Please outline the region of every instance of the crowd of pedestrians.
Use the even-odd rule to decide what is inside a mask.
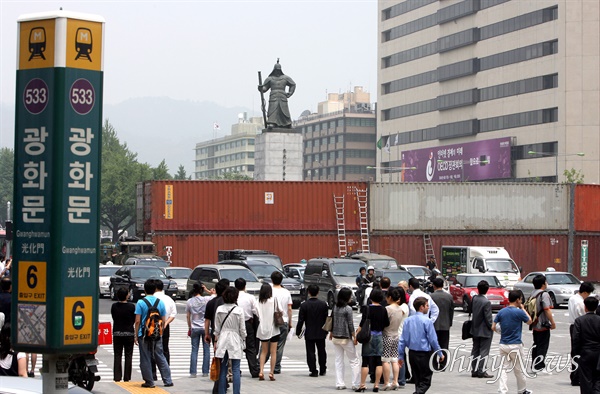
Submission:
[[[209,370],[211,345],[221,364],[219,379],[214,384],[213,393],[224,394],[232,383],[234,394],[241,393],[240,359],[246,358],[251,378],[275,381],[281,370],[281,363],[286,341],[293,333],[305,341],[308,377],[317,377],[327,375],[327,339],[331,341],[335,355],[335,388],[341,391],[349,387],[358,392],[366,391],[369,375],[373,392],[395,390],[414,383],[416,393],[425,393],[431,388],[434,371],[449,372],[449,334],[454,318],[453,298],[443,289],[443,279],[433,279],[433,293],[423,292],[416,278],[392,287],[387,277],[374,282],[371,294],[362,294],[366,299],[359,325],[355,327],[353,309],[349,306],[353,292],[348,288],[341,288],[331,312],[326,303],[320,300],[318,286],[311,285],[307,287],[308,298],[300,307],[295,331],[292,331],[291,294],[281,286],[282,275],[278,271],[271,276],[272,284],[263,284],[257,298],[245,292],[246,282],[240,278],[232,285],[224,278],[210,292],[202,285],[196,284],[186,305],[188,335],[191,339],[190,378],[197,377],[198,354],[202,343],[202,376],[207,377]],[[551,332],[556,326],[552,312],[552,301],[545,290],[547,285],[544,275],[539,275],[532,281],[535,289],[531,296],[536,305],[534,316],[528,313],[522,292],[514,289],[508,293],[509,305],[493,317],[491,303],[486,296],[490,285],[485,281],[479,281],[469,312],[472,347],[469,369],[473,378],[495,378],[488,372],[493,333],[500,333],[499,355],[502,364],[497,379],[499,393],[507,393],[509,389],[507,370],[515,373],[518,394],[528,394],[527,377],[548,373],[545,363]],[[177,313],[173,301],[162,293],[162,280],[148,280],[144,285],[147,296],[134,306],[126,302],[130,295],[125,289],[117,292],[118,301],[113,305],[115,361],[114,381],[131,379],[133,346],[137,344],[140,355],[140,367],[144,381],[141,387],[153,387],[157,377],[152,365],[157,365],[165,387],[173,386],[169,367],[168,328]],[[600,316],[593,284],[585,281],[569,302],[569,318],[572,343],[571,356],[575,358],[571,384],[581,387],[581,393],[600,393]],[[143,323],[156,300],[163,326],[162,337],[157,341],[148,341],[145,337]],[[523,346],[522,325],[531,326],[533,341],[531,364],[523,363],[528,359]],[[27,372],[21,357],[15,354],[15,367],[19,374]],[[359,348],[358,336],[366,326],[370,332]],[[1,359],[7,348],[4,342],[0,356],[0,369],[8,364]],[[350,366],[351,380],[347,386],[345,379],[346,366]],[[274,316],[277,312],[282,316],[279,324]]]

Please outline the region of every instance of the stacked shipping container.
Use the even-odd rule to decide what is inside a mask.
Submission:
[[[337,226],[333,196],[345,195],[345,222],[349,251],[359,248],[359,220],[355,189],[369,189],[369,221],[372,251],[388,254],[405,264],[424,264],[423,234],[429,234],[437,256],[442,245],[496,245],[505,247],[526,272],[553,267],[558,270],[567,270],[570,242],[573,256],[573,273],[580,276],[581,240],[587,240],[589,244],[588,278],[600,280],[599,254],[600,246],[600,214],[596,207],[600,198],[600,186],[589,185],[483,183],[401,183],[313,182],[185,181],[154,181],[140,184],[138,190],[138,227],[146,238],[155,241],[160,251],[171,245],[172,259],[176,265],[193,267],[198,264],[216,262],[218,249],[244,248],[251,249],[267,249],[281,256],[284,264],[319,256],[334,256],[338,254]]]

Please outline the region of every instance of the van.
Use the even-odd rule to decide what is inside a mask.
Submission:
[[[359,275],[361,266],[367,268],[365,263],[359,260],[344,258],[316,258],[308,260],[304,274],[304,282],[305,288],[312,284],[318,285],[319,289],[318,298],[326,302],[331,309],[336,302],[339,290],[344,287],[352,289],[352,297],[350,305],[355,305],[356,301],[356,292],[358,288],[356,285],[356,277]]]

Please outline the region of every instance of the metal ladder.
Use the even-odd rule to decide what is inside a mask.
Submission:
[[[355,188],[355,192],[357,197],[357,201],[359,210],[359,217],[361,237],[361,249],[363,253],[370,253],[369,233],[368,226],[368,193],[366,189],[361,189]]]
[[[426,234],[423,235],[424,246],[425,254],[425,263],[427,263],[428,262],[430,257],[433,257],[435,261],[435,255],[430,236],[427,232]]]
[[[344,257],[347,253],[347,243],[345,227],[344,204],[344,195],[340,196],[333,194],[334,206],[335,206],[337,227],[338,235],[338,247],[339,257]]]

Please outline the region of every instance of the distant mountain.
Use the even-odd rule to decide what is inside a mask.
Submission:
[[[122,143],[126,142],[130,150],[138,153],[138,161],[156,167],[164,158],[171,174],[175,174],[180,164],[184,166],[188,175],[193,175],[196,143],[211,139],[215,136],[219,138],[230,134],[231,125],[237,121],[239,112],[251,112],[245,107],[226,108],[211,102],[198,102],[177,100],[166,97],[145,97],[129,99],[117,105],[104,105],[103,119],[107,119],[117,131],[118,138]],[[0,145],[14,147],[14,107],[1,103],[0,110],[0,126],[2,131]],[[212,127],[216,121],[221,128],[215,134]]]

